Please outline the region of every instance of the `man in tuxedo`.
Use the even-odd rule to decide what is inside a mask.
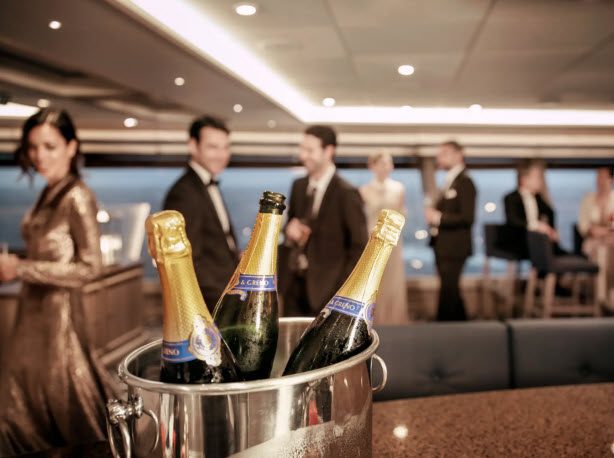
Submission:
[[[558,245],[559,235],[555,228],[555,214],[553,209],[544,199],[541,194],[543,187],[543,174],[541,168],[535,163],[528,162],[520,167],[518,173],[518,189],[504,196],[504,203],[506,215],[506,224],[531,231],[541,232],[547,235],[552,242],[556,255],[565,253]],[[517,238],[510,247],[517,252],[528,256],[526,236]]]
[[[444,184],[440,191],[434,208],[430,207],[425,208],[425,218],[430,227],[431,237],[430,245],[434,248],[436,265],[440,281],[440,287],[437,317],[437,321],[466,320],[466,313],[459,285],[461,273],[466,260],[472,253],[472,236],[471,231],[474,220],[476,193],[476,189],[473,182],[466,171],[462,146],[453,140],[441,144],[437,157],[438,166],[447,171]]]
[[[189,131],[188,147],[191,159],[183,175],[173,184],[164,201],[164,209],[173,209],[182,213],[186,222],[186,232],[192,247],[193,260],[197,278],[207,306],[212,311],[221,295],[238,262],[238,254],[237,245],[229,215],[218,186],[218,177],[228,165],[230,158],[229,130],[223,121],[212,116],[205,115],[193,121]]]
[[[282,295],[286,316],[314,316],[330,300],[354,267],[366,244],[368,237],[362,199],[357,189],[348,183],[336,173],[334,158],[337,144],[335,131],[330,126],[312,126],[305,131],[300,147],[300,159],[307,172],[307,176],[296,180],[292,186],[288,209],[288,222],[284,229],[285,243],[280,255],[280,267],[279,290]]]

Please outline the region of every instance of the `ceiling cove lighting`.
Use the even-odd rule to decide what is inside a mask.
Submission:
[[[37,107],[10,102],[4,104],[0,104],[0,118],[27,118],[29,117],[38,111]]]
[[[257,11],[257,6],[251,3],[239,3],[234,6],[235,11],[237,15],[244,16],[250,16],[254,15]]]
[[[130,117],[128,118],[126,118],[123,123],[126,128],[132,128],[137,126],[138,124],[138,120],[134,118]]]
[[[410,125],[479,125],[502,126],[573,126],[614,127],[614,110],[530,109],[519,108],[509,109],[499,109],[483,108],[477,111],[470,111],[466,108],[438,107],[415,108],[410,111],[399,110],[398,106],[346,106],[324,107],[317,101],[310,99],[281,75],[272,70],[265,61],[256,55],[218,24],[191,0],[113,0],[119,4],[124,5],[162,31],[187,46],[201,56],[235,77],[283,108],[303,123],[377,124]]]
[[[412,65],[405,64],[398,67],[398,73],[403,76],[408,76],[412,75],[415,71],[415,69]]]
[[[53,30],[57,30],[61,28],[62,27],[62,23],[61,22],[56,20],[53,20],[49,22],[48,26]]]
[[[208,60],[216,64],[270,99],[300,119],[310,115],[314,104],[286,80],[271,69],[264,61],[257,57],[237,40],[192,2],[187,0],[175,0],[171,2],[164,0],[116,0],[116,2],[126,6],[173,37],[177,39]]]

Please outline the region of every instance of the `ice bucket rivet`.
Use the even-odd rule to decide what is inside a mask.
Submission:
[[[170,457],[180,456],[213,458],[230,456],[238,458],[269,456],[331,456],[337,458],[371,458],[371,426],[372,394],[384,388],[387,378],[386,364],[374,353],[379,345],[379,337],[374,330],[371,345],[361,353],[339,363],[320,369],[284,377],[281,374],[289,356],[303,332],[312,318],[281,318],[278,346],[271,379],[204,385],[187,385],[162,383],[158,381],[161,341],[153,342],[136,350],[126,357],[119,367],[119,376],[128,387],[128,402],[113,400],[108,403],[108,434],[114,457],[121,458],[113,435],[114,427],[119,428],[126,456],[131,458],[132,450],[140,455],[134,436],[142,440],[152,437],[153,446],[148,454],[156,448],[155,456]],[[376,387],[372,387],[371,372],[373,361],[381,366],[381,381]],[[144,413],[152,417],[156,426],[155,434],[150,426],[135,421]]]

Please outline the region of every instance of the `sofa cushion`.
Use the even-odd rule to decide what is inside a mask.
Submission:
[[[512,384],[516,387],[525,387],[614,381],[614,318],[562,318],[546,320],[508,320],[512,360]]]
[[[388,382],[383,391],[374,396],[375,401],[452,393],[509,388],[508,352],[506,327],[501,322],[465,322],[461,323],[427,323],[396,326],[383,326],[375,327],[382,341],[376,353],[384,359],[388,370]]]

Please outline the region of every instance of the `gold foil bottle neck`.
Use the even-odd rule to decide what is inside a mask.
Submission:
[[[157,264],[164,263],[165,258],[174,257],[191,256],[191,246],[186,234],[185,225],[185,221],[183,215],[177,211],[171,210],[166,210],[150,215],[147,219],[145,224],[148,237],[148,249],[151,256]]]
[[[173,210],[167,210],[150,215],[146,221],[146,229],[148,237],[148,247],[150,254],[156,263],[159,274],[163,299],[163,341],[168,342],[179,342],[186,341],[195,328],[202,323],[214,332],[218,333],[203,298],[194,269],[191,253],[191,246],[185,230],[185,221],[182,214]]]
[[[276,275],[277,269],[277,248],[282,219],[282,213],[285,208],[285,196],[281,194],[266,191],[260,201],[261,207],[255,222],[250,239],[237,268],[233,280],[238,274],[257,275]]]
[[[403,215],[393,210],[385,209],[380,212],[378,221],[362,254],[352,272],[338,291],[336,295],[351,299],[367,305],[374,304],[381,279],[393,247],[397,245],[405,219]]]
[[[382,240],[395,246],[397,245],[405,220],[404,216],[400,213],[394,210],[388,209],[383,209],[380,213],[375,228],[374,228],[371,236]]]

